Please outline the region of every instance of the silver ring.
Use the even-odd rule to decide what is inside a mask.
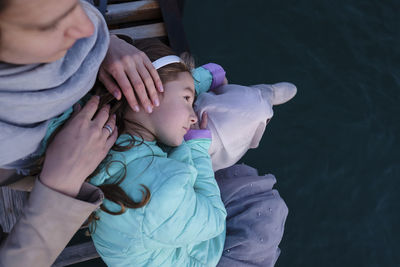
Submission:
[[[110,125],[106,124],[106,126],[105,124],[103,128],[107,129],[109,131],[109,135],[111,136],[113,132],[113,131]]]

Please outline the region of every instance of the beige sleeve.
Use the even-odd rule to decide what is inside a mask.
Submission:
[[[27,204],[24,208],[23,214],[6,239],[1,243],[0,250],[0,267],[27,266],[50,266],[62,251],[74,234],[80,227],[85,220],[101,203],[103,198],[103,194],[100,189],[87,183],[84,183],[77,198],[72,198],[49,188],[37,180],[31,193]]]

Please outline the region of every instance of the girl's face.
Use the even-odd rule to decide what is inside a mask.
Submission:
[[[56,61],[64,56],[69,48],[80,38],[91,36],[94,31],[94,26],[84,11],[78,0],[10,0],[9,4],[6,8],[0,15],[0,61],[18,64],[43,63]]]
[[[169,146],[179,146],[182,142],[184,136],[193,124],[197,123],[197,117],[193,109],[193,105],[195,94],[194,85],[194,81],[191,74],[187,72],[180,72],[178,75],[176,80],[165,83],[164,86],[165,90],[162,96],[160,106],[155,108],[153,112],[150,116],[155,136],[157,137],[158,141]]]

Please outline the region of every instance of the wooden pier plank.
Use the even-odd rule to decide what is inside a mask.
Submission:
[[[108,25],[112,25],[129,22],[136,22],[146,20],[152,20],[157,19],[161,20],[162,18],[160,7],[158,1],[154,0],[145,0],[143,1],[139,1],[131,2],[116,4],[109,5],[105,14],[105,18]]]
[[[114,34],[123,34],[128,36],[134,40],[149,38],[158,37],[162,37],[167,35],[165,27],[163,23],[154,23],[156,24],[143,25],[139,26],[120,29],[111,30],[110,32]]]

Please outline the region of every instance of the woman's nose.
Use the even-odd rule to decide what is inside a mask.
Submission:
[[[72,25],[67,29],[66,34],[67,37],[77,40],[81,38],[89,37],[89,36],[93,35],[94,31],[94,26],[92,22],[87,15],[81,6],[75,11],[76,13],[74,19],[73,25]]]

